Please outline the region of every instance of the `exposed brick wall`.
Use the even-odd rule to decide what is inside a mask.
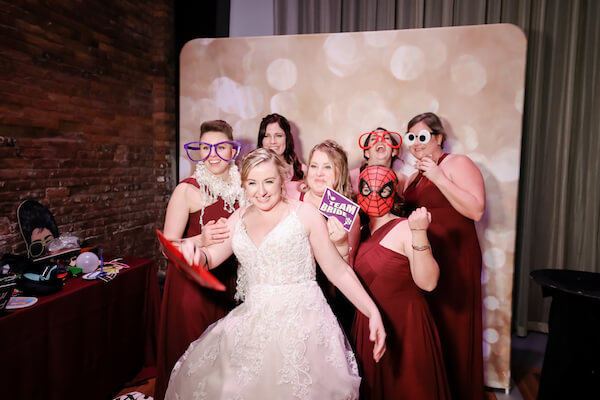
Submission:
[[[33,198],[47,206],[53,213],[61,233],[71,233],[84,239],[84,244],[102,247],[111,254],[159,258],[154,230],[162,227],[166,205],[175,182],[175,137],[173,5],[169,0],[142,2],[131,0],[100,0],[8,1],[0,0],[0,253],[24,254],[25,248],[16,223],[16,208],[23,199]]]

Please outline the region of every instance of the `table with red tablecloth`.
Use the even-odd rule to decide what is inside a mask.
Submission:
[[[155,264],[150,260],[137,258],[127,258],[123,261],[131,267],[121,270],[116,278],[108,282],[97,280],[87,281],[79,277],[69,279],[60,292],[49,296],[40,297],[36,304],[26,309],[6,311],[0,314],[0,399],[109,399],[121,390],[124,383],[135,377],[142,367],[155,364],[155,348],[160,306],[160,296]]]

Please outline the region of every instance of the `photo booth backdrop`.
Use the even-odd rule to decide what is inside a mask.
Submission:
[[[448,152],[467,154],[476,164],[485,178],[487,207],[484,217],[477,225],[483,256],[482,282],[483,286],[485,382],[488,387],[508,389],[510,377],[510,335],[517,199],[519,176],[526,51],[526,38],[518,27],[508,24],[490,25],[368,32],[192,40],[185,45],[180,55],[180,179],[191,176],[194,166],[186,157],[183,144],[198,140],[200,124],[205,120],[224,119],[234,127],[234,137],[243,143],[243,154],[255,148],[260,120],[267,114],[277,112],[290,119],[298,155],[305,163],[311,147],[326,139],[334,139],[348,151],[351,168],[358,167],[363,158],[357,142],[359,135],[380,126],[392,131],[405,132],[407,123],[414,115],[430,110],[441,117],[449,137],[444,149]],[[394,167],[407,175],[413,172],[413,159],[405,148]]]

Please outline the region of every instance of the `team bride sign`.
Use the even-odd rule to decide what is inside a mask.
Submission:
[[[358,205],[344,196],[332,189],[327,187],[322,197],[319,209],[320,212],[327,217],[336,217],[341,223],[346,231],[350,230],[356,217],[357,217],[359,209]]]

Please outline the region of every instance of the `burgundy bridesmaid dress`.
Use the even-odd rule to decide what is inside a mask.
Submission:
[[[450,398],[443,358],[437,330],[422,290],[413,282],[408,258],[379,244],[389,231],[404,219],[399,218],[391,221],[381,227],[360,244],[355,260],[354,268],[366,289],[372,297],[380,310],[386,331],[386,352],[378,364],[373,359],[373,343],[369,339],[369,321],[362,313],[357,312],[353,327],[352,334],[356,347],[356,353],[363,378],[361,385],[361,399],[366,400],[380,399],[433,400]]]
[[[483,378],[481,278],[482,256],[473,220],[460,214],[433,183],[420,173],[404,192],[404,200],[410,209],[424,206],[431,212],[432,218],[428,233],[434,256],[440,267],[440,275],[438,286],[427,298],[439,332],[451,391],[453,398],[463,400],[479,400],[484,397]],[[445,153],[438,161],[438,165],[447,157]]]
[[[228,288],[224,293],[201,287],[172,265],[168,267],[162,300],[157,353],[157,373],[154,399],[163,400],[172,368],[191,343],[199,337],[209,325],[226,315],[236,305],[234,300],[237,265],[237,260],[232,256],[217,268],[210,272]],[[227,218],[231,215],[226,211],[223,199],[219,197],[216,202],[205,208],[203,219],[204,223],[223,217]],[[183,236],[190,237],[201,233],[200,210],[189,215],[188,224]],[[183,182],[199,187],[195,178],[186,178]]]

